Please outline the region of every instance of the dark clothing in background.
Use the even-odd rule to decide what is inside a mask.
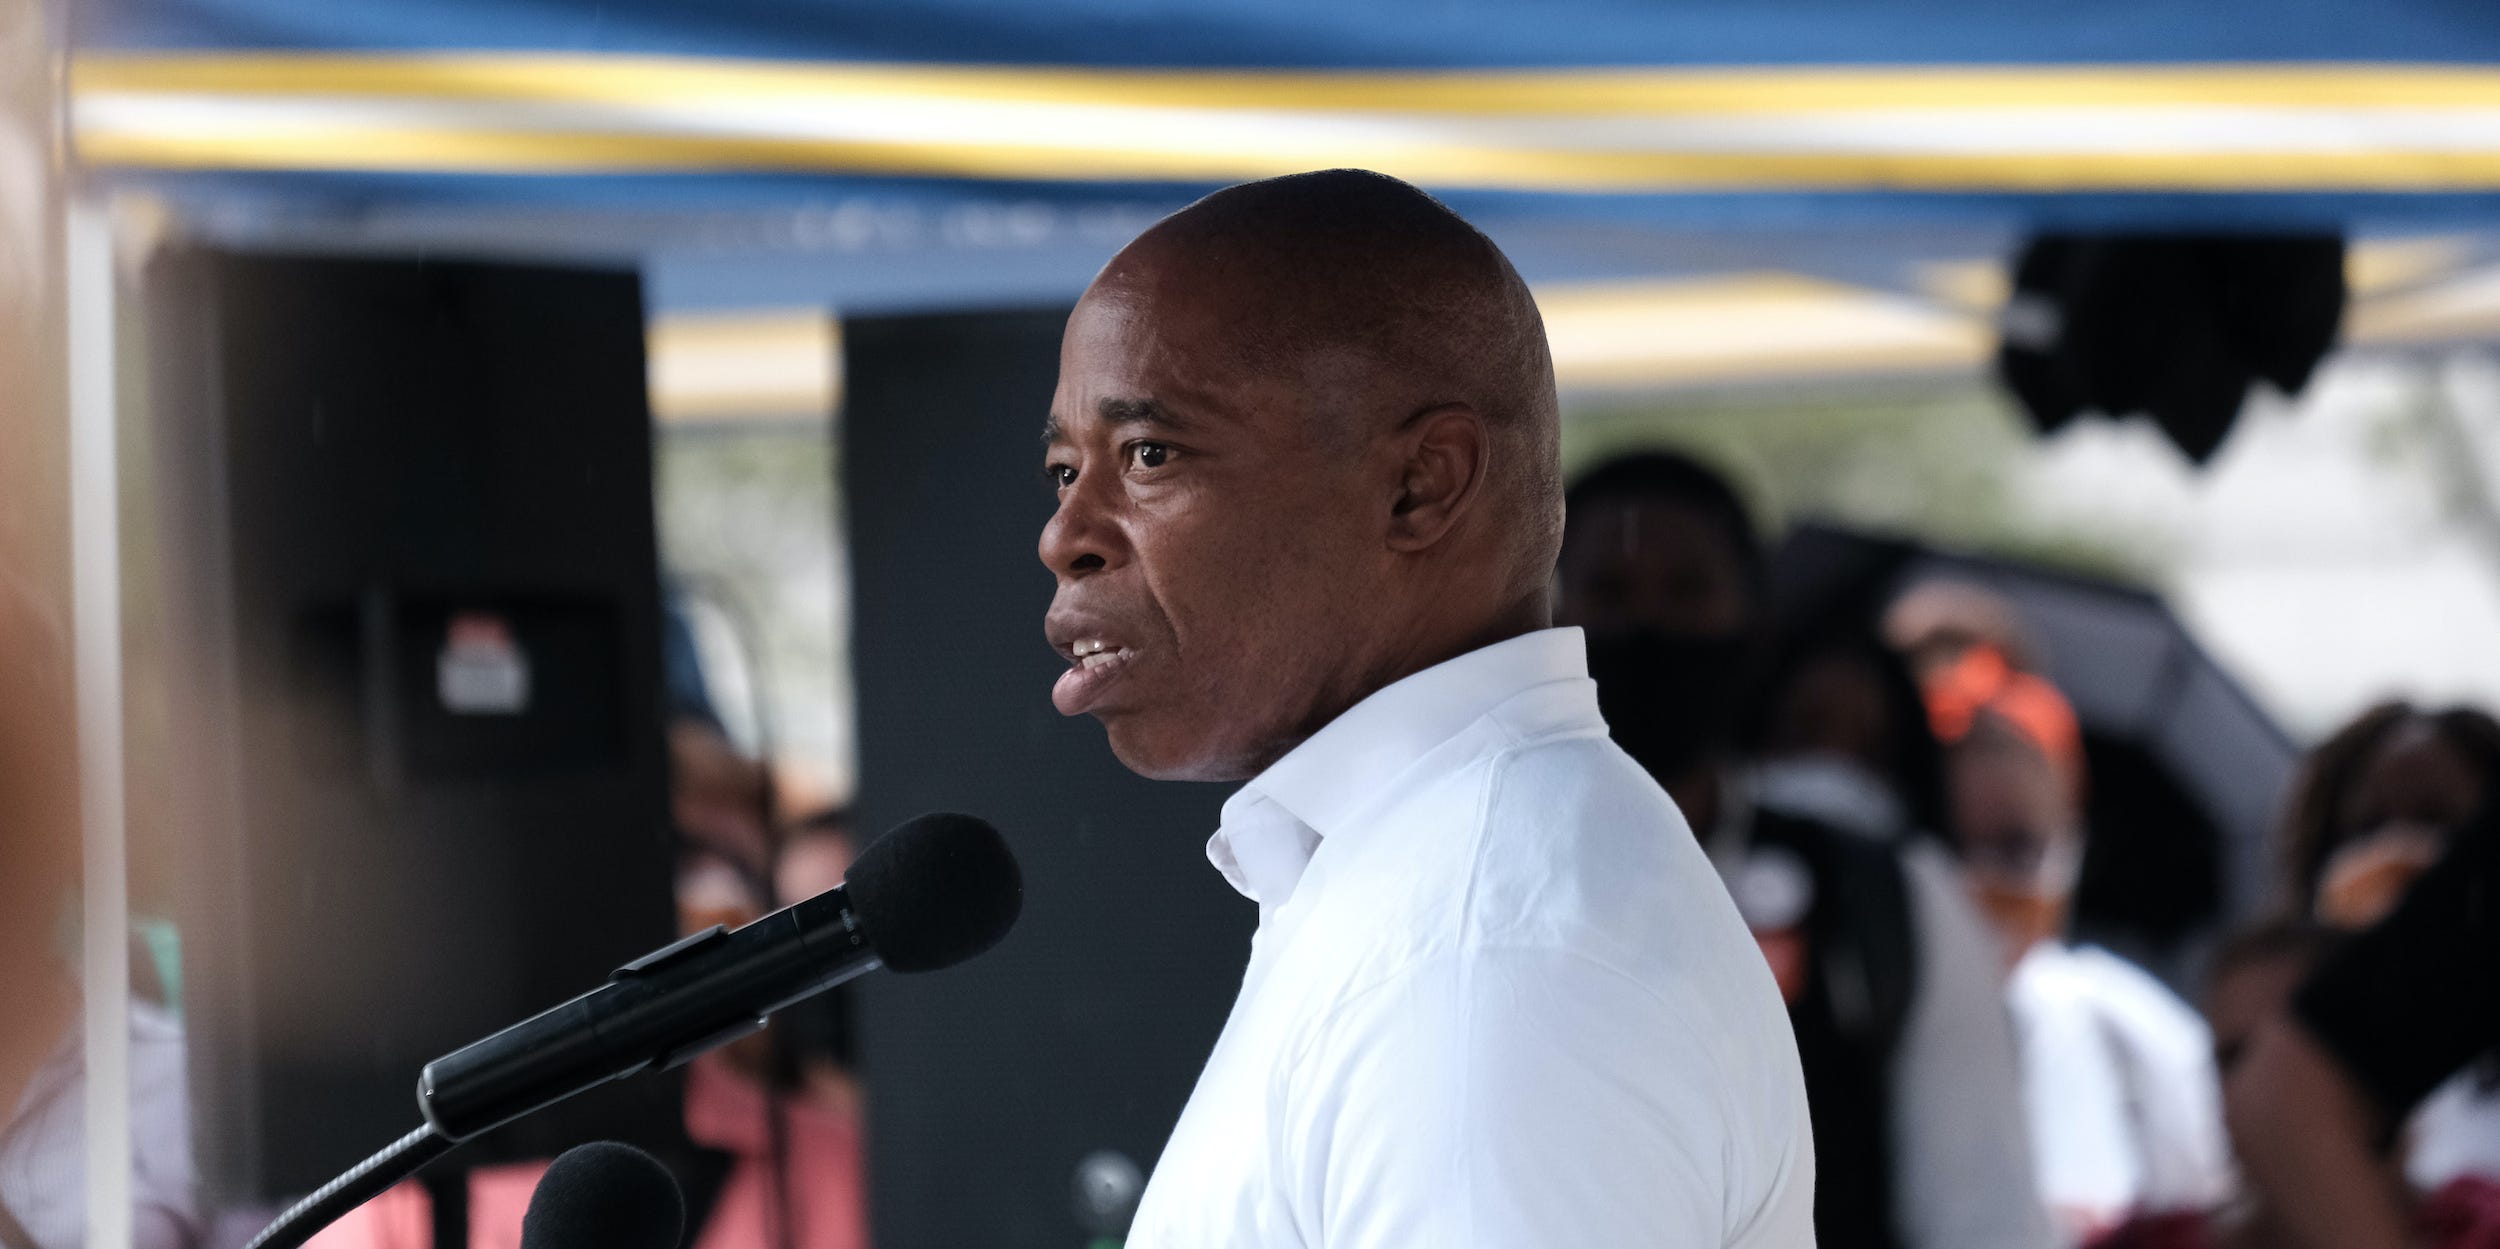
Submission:
[[[2500,1051],[2500,805],[2493,805],[2455,836],[2452,850],[2420,878],[2385,921],[2345,942],[2311,975],[2294,1000],[2296,1016],[2393,1120],[2402,1117],[2448,1077],[2477,1059]]]
[[[1893,1147],[1894,1060],[1918,986],[1916,937],[1908,889],[1898,854],[1886,844],[1786,813],[1756,809],[1751,846],[1793,854],[1807,869],[1814,895],[1803,923],[1811,960],[1806,986],[1789,1008],[1806,1083],[1818,1163],[1815,1209],[1817,1240],[1822,1249],[1898,1249]]]

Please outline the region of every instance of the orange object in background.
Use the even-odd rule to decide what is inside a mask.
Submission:
[[[2004,653],[1993,646],[1980,643],[1924,682],[1932,723],[1938,739],[1950,746],[1970,734],[1975,718],[1983,712],[1998,717],[2041,751],[2054,765],[2078,798],[2081,794],[2084,760],[2079,723],[2067,699],[2042,677],[2015,668]]]
[[[2315,911],[2317,920],[2340,930],[2355,931],[2367,928],[2390,912],[2415,880],[2446,852],[2447,840],[2443,829],[2418,825],[2396,825],[2346,844],[2327,860],[2318,884]]]

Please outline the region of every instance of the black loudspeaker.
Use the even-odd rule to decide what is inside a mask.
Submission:
[[[946,973],[862,980],[863,1066],[872,1113],[870,1205],[879,1249],[1061,1249],[1120,1232],[1141,1171],[1157,1157],[1227,1014],[1246,962],[1256,907],[1227,888],[1204,856],[1226,789],[1140,780],[1113,759],[1098,724],[1058,716],[1047,692],[1064,665],[1042,636],[1053,580],[1035,555],[1038,536],[1053,507],[1038,435],[1054,389],[1063,312],[872,319],[846,323],[845,488],[850,543],[862,826],[873,831],[932,808],[977,812],[1005,832],[1023,867],[1027,895],[1020,923],[997,950]]]
[[[597,985],[614,967],[670,939],[674,926],[660,711],[659,609],[641,301],[634,274],[447,263],[323,259],[175,251],[153,261],[146,281],[168,642],[175,683],[172,766],[175,819],[139,852],[179,863],[183,982],[196,1148],[210,1202],[254,1205],[305,1192],[422,1122],[413,1092],[419,1067],[450,1049]],[[464,1162],[552,1155],[590,1135],[667,1145],[681,1129],[674,1087],[652,1078],[615,1085],[472,1143]]]
[[[2210,458],[2237,417],[2252,382],[2262,378],[2287,395],[2297,395],[2335,338],[2346,296],[2343,241],[2336,236],[2044,236],[2031,240],[2015,265],[2013,293],[2002,315],[1998,372],[2043,433],[2056,431],[2082,411],[2150,415],[2180,449],[2199,464]]]

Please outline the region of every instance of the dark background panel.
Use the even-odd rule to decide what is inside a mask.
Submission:
[[[181,681],[166,775],[174,813],[139,852],[177,862],[199,1162],[213,1202],[257,1203],[305,1192],[417,1124],[416,1071],[440,1053],[594,986],[616,965],[669,939],[674,926],[659,713],[658,593],[640,291],[634,274],[441,262],[353,260],[175,251],[155,260],[148,285],[169,646]],[[678,1116],[668,1081],[623,1084],[474,1143],[458,1164],[552,1154],[590,1134],[668,1144]],[[442,699],[437,668],[455,615],[497,621],[530,669],[530,701],[510,714],[461,714]]]
[[[872,1098],[871,1205],[879,1249],[1063,1248],[1087,1241],[1072,1202],[1073,1172],[1086,1154],[1111,1148],[1150,1170],[1222,1024],[1245,962],[1256,909],[1224,885],[1203,854],[1226,789],[1140,780],[1116,763],[1097,724],[1058,717],[1047,694],[1063,665],[1041,636],[1053,582],[1034,552],[1051,505],[1037,437],[1054,385],[1064,311],[872,319],[846,324],[845,490],[851,553],[862,827],[878,830],[926,809],[959,809],[991,819],[1013,844],[1027,880],[1023,919],[1001,948],[951,972],[864,981],[864,1064]]]

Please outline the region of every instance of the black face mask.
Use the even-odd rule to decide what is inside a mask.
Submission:
[[[1713,750],[1732,739],[1750,658],[1749,640],[1741,636],[1700,637],[1642,630],[1587,638],[1588,671],[1597,684],[1600,709],[1615,741],[1662,784],[1684,777]]]

